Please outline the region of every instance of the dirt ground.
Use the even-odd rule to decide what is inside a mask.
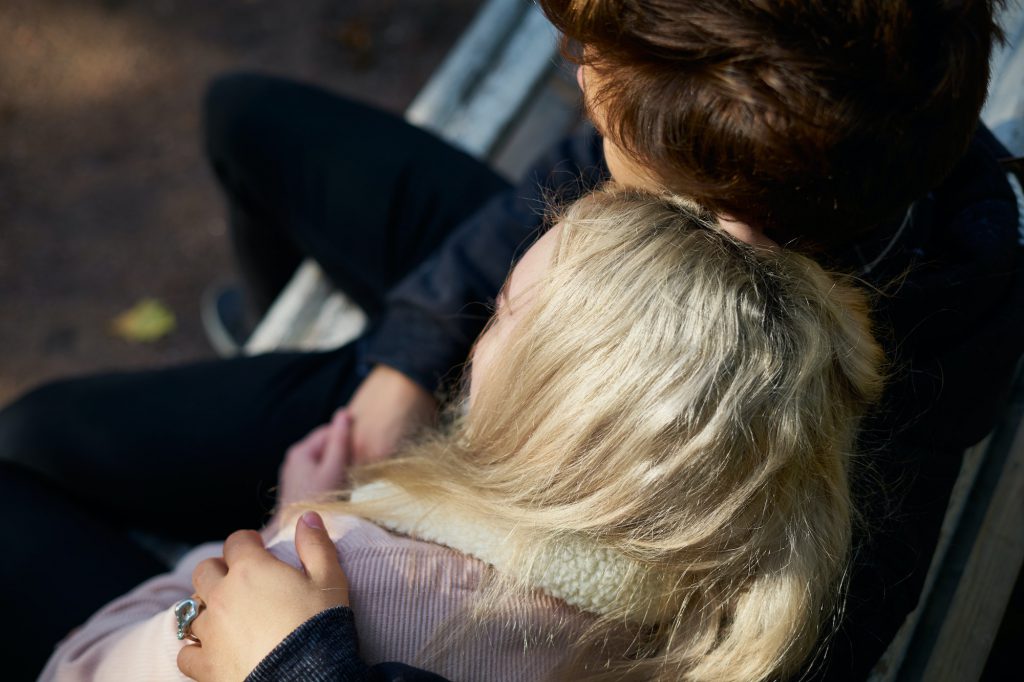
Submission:
[[[198,302],[202,291],[211,281],[233,278],[221,200],[200,152],[197,108],[206,82],[217,73],[240,69],[274,72],[318,83],[396,111],[403,110],[471,19],[480,0],[33,0],[0,1],[0,406],[28,387],[50,378],[117,368],[153,367],[212,356],[199,324]],[[153,344],[128,343],[111,333],[111,320],[147,296],[158,299],[174,312],[178,327],[168,336]]]

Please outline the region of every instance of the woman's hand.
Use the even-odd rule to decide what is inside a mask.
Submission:
[[[350,460],[351,419],[347,410],[343,408],[335,413],[331,422],[315,429],[302,440],[289,448],[279,472],[277,502],[274,515],[269,519],[262,531],[263,541],[269,541],[279,530],[282,510],[289,505],[338,489],[344,485]]]
[[[178,666],[182,673],[200,682],[238,681],[243,679],[283,640],[300,625],[325,609],[349,604],[348,582],[339,562],[336,550],[318,514],[308,511],[297,521],[295,543],[305,573],[277,559],[265,549],[259,535],[253,531],[237,531],[225,541],[223,559],[208,559],[198,564],[193,573],[193,585],[197,594],[207,605],[192,624],[191,630],[201,643],[183,647],[178,654]]]
[[[351,452],[350,440],[352,419],[347,409],[340,409],[334,415],[331,422],[316,429],[289,449],[280,470],[278,490],[278,509],[337,489],[345,483]]]

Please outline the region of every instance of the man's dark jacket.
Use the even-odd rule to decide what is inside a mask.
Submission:
[[[831,640],[827,655],[814,662],[813,678],[832,680],[863,680],[918,598],[964,449],[982,438],[994,425],[1024,343],[1024,256],[1019,233],[1017,200],[997,159],[1008,155],[985,128],[981,128],[964,158],[941,187],[915,203],[905,219],[864,235],[851,247],[825,255],[834,267],[856,274],[876,288],[875,313],[879,336],[889,355],[891,380],[882,406],[865,424],[855,475],[855,491],[866,520],[859,532],[844,625]],[[386,314],[363,341],[365,363],[394,366],[432,392],[456,371],[488,318],[486,304],[494,299],[514,261],[546,227],[551,204],[573,200],[609,177],[598,137],[590,129],[560,144],[539,161],[518,187],[497,196],[456,230],[440,250],[393,290]],[[261,680],[438,679],[432,674],[390,664],[368,668],[358,661],[351,618],[332,611],[298,629],[260,665]]]

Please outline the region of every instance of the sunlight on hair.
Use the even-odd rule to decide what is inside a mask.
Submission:
[[[866,298],[840,277],[826,273],[810,259],[784,250],[748,247],[718,230],[711,215],[693,204],[606,187],[564,211],[555,258],[481,385],[470,410],[447,430],[410,446],[400,457],[356,472],[358,482],[383,481],[429,509],[457,510],[457,517],[502,530],[493,584],[482,590],[463,636],[469,637],[511,597],[543,586],[554,556],[599,556],[617,575],[612,597],[592,603],[593,623],[579,636],[574,659],[556,678],[751,681],[794,671],[808,658],[838,603],[852,535],[847,471],[858,420],[882,390],[882,352],[872,337]],[[327,507],[386,521],[387,505],[341,502]]]

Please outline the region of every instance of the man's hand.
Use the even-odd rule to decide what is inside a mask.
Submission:
[[[382,459],[393,454],[402,440],[420,427],[430,423],[436,418],[437,403],[433,396],[399,371],[383,365],[379,365],[374,368],[352,396],[347,409],[352,418],[352,463],[365,463]]]
[[[324,528],[322,519],[315,512],[307,512],[297,521],[295,541],[304,572],[277,559],[265,549],[259,535],[253,531],[237,531],[225,541],[223,559],[208,559],[198,564],[193,573],[193,587],[206,605],[190,628],[201,643],[185,646],[180,650],[177,661],[182,673],[200,682],[240,681],[286,637],[300,625],[322,611],[340,605],[349,606],[348,582],[339,562],[335,546]]]

